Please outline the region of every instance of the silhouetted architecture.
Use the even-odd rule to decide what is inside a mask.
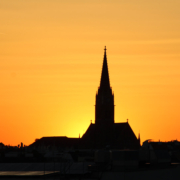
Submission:
[[[140,147],[140,137],[139,135],[139,139],[137,139],[128,122],[122,123],[115,123],[114,120],[114,95],[110,86],[107,59],[106,51],[106,47],[105,46],[104,53],[104,57],[101,77],[100,86],[96,95],[95,116],[95,124],[91,123],[89,127],[85,133],[82,137],[80,145],[81,148],[104,148],[106,147],[122,149],[136,149]]]
[[[77,144],[78,144],[80,139],[78,138],[69,138],[65,136],[57,136],[53,137],[43,137],[40,139],[38,139],[28,147],[44,148],[48,148],[50,149],[54,147],[59,148],[76,148]]]
[[[95,124],[102,127],[102,126],[106,126],[114,124],[114,95],[110,86],[109,76],[108,69],[106,53],[106,48],[105,48],[103,65],[101,77],[100,86],[96,95],[95,115]]]
[[[114,123],[114,95],[110,86],[106,51],[106,47],[105,47],[103,64],[100,85],[96,94],[95,117],[95,124],[91,123],[84,135],[80,138],[55,137],[44,137],[38,140],[31,145],[32,147],[45,146],[52,146],[54,145],[63,148],[67,147],[82,148],[88,148],[92,149],[109,147],[109,148],[122,149],[138,149],[140,146],[140,134],[138,139],[137,139],[128,122],[118,123]]]

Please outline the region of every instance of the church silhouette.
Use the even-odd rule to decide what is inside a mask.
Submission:
[[[105,46],[104,52],[104,56],[101,76],[100,85],[96,94],[95,116],[95,124],[91,123],[84,135],[83,135],[80,143],[80,147],[85,148],[106,148],[104,147],[123,149],[136,149],[140,147],[140,137],[137,139],[128,122],[128,121],[124,123],[115,123],[114,120],[114,92],[113,94],[112,89],[110,86],[110,82],[109,78],[108,67],[106,51],[106,47]]]
[[[34,146],[36,147],[41,145],[46,146],[68,147],[72,147],[86,149],[99,149],[103,148],[122,149],[138,149],[140,146],[140,135],[138,139],[135,135],[128,122],[118,123],[114,123],[114,95],[110,86],[110,82],[109,78],[107,58],[106,51],[106,46],[104,52],[104,56],[101,76],[100,85],[96,94],[95,115],[95,124],[91,123],[86,131],[82,137],[83,138],[78,138],[56,137],[44,137],[38,140],[29,146]]]

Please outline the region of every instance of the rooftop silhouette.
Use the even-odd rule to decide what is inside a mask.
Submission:
[[[140,135],[138,140],[128,122],[116,123],[114,121],[114,94],[110,85],[110,81],[109,76],[107,58],[106,47],[105,45],[101,77],[100,81],[100,85],[96,94],[95,117],[95,124],[92,123],[92,120],[87,130],[81,138],[75,138],[53,137],[48,137],[42,138],[38,140],[30,146],[39,146],[40,144],[44,144],[49,145],[56,144],[57,147],[59,143],[59,147],[66,146],[70,147],[72,146],[76,148],[105,148],[107,145],[111,148],[124,149],[126,148],[131,149],[138,149],[140,146]]]

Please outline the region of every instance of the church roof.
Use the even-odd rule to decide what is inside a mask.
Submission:
[[[105,148],[106,146],[110,146],[111,148],[124,149],[124,148],[135,149],[139,148],[139,144],[137,139],[128,122],[124,122],[126,123],[115,123],[111,126],[105,127],[95,125],[97,124],[92,124],[92,122],[83,136],[80,145],[85,148]]]

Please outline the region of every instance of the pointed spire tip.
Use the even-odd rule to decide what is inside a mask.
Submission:
[[[106,49],[107,51],[106,47],[106,45],[104,51],[104,56],[102,70],[101,76],[100,87],[100,88],[104,87],[102,88],[106,88],[110,89],[109,75],[108,70],[107,60],[106,53]]]
[[[104,51],[105,49],[105,53],[107,49],[106,50],[106,45]]]

